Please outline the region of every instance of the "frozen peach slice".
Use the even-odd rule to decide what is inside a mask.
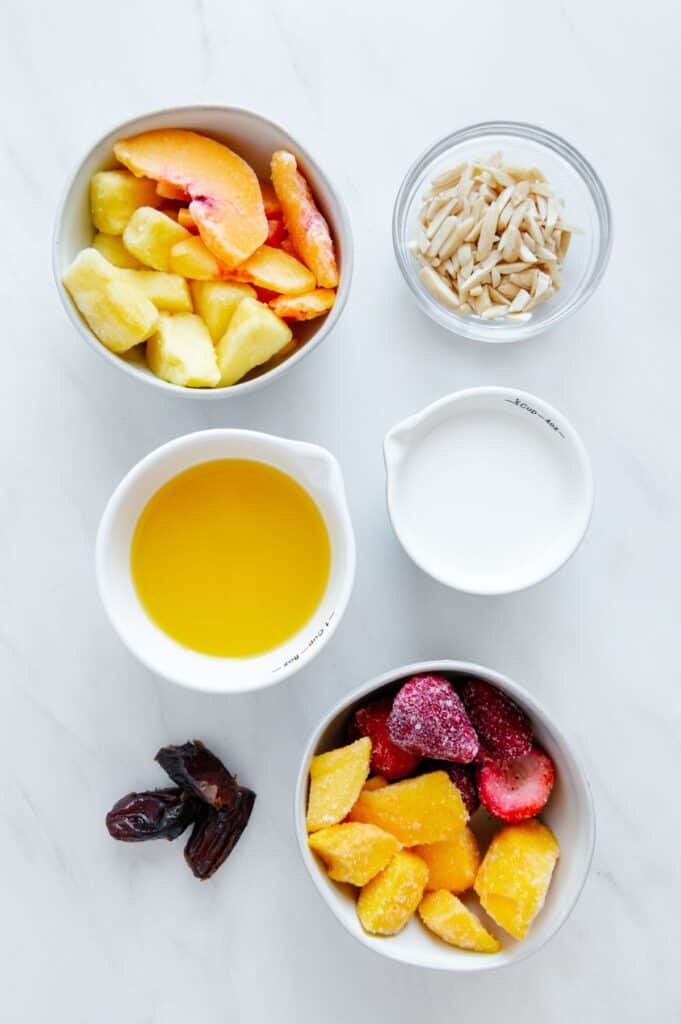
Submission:
[[[266,244],[273,247],[280,247],[283,240],[286,234],[286,230],[282,218],[268,218],[268,235],[266,240]]]
[[[503,827],[492,839],[476,877],[474,888],[484,909],[506,931],[517,939],[522,939],[543,905],[559,853],[559,845],[553,833],[536,818],[521,823]]]
[[[456,893],[464,892],[473,886],[480,863],[480,853],[475,835],[467,825],[452,839],[414,847],[414,852],[425,861],[429,869],[429,880],[426,888],[433,891],[443,889]]]
[[[282,216],[281,207],[273,186],[270,182],[260,180],[260,184],[265,211],[267,218]]]
[[[428,868],[418,856],[406,851],[399,851],[384,870],[364,886],[359,895],[357,906],[357,912],[363,928],[371,934],[386,935],[396,935],[407,923],[420,903],[428,877]]]
[[[337,881],[359,886],[363,886],[385,868],[400,848],[399,842],[391,835],[373,825],[352,822],[338,824],[315,832],[308,839],[309,846],[324,860],[329,877]]]
[[[156,185],[156,192],[161,198],[185,202],[188,198],[187,190],[162,180]]]
[[[500,947],[498,940],[487,931],[476,916],[451,892],[443,890],[426,894],[419,906],[419,913],[424,924],[432,931],[447,943],[459,948],[486,953],[494,953],[499,951]]]
[[[270,301],[270,306],[277,315],[286,320],[302,321],[316,318],[328,312],[334,304],[336,292],[332,289],[316,289],[308,293],[297,296],[288,296],[284,295],[278,296]]]
[[[263,244],[267,236],[268,228],[260,185],[254,171],[244,160],[226,146],[205,136],[183,129],[159,129],[121,140],[114,145],[115,157],[137,176],[146,176],[184,190],[191,198],[189,209],[205,244],[226,267],[231,269],[244,261]]]
[[[198,234],[198,228],[188,208],[183,207],[178,210],[177,217],[178,223],[193,234]]]
[[[189,235],[188,237],[178,242],[171,248],[169,259],[172,273],[194,280],[211,281],[218,280],[221,276],[221,269],[217,260],[198,235]]]
[[[324,288],[335,288],[338,283],[338,273],[334,247],[327,222],[316,205],[306,180],[298,170],[295,156],[286,150],[277,150],[271,158],[271,170],[272,182],[283,211],[284,221],[296,251],[315,276],[317,285]]]
[[[353,806],[368,776],[371,751],[371,741],[365,736],[351,744],[314,756],[310,766],[310,783],[307,813],[307,831],[312,832],[341,822]],[[241,310],[245,304],[254,301],[245,298],[238,309]]]
[[[313,274],[298,260],[279,249],[263,245],[247,260],[229,274],[231,279],[252,284],[279,294],[290,295],[298,295],[306,293],[314,289],[315,280]]]

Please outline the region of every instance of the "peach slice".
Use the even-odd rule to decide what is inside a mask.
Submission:
[[[298,260],[279,249],[263,245],[247,260],[229,274],[230,279],[252,284],[276,293],[287,295],[297,295],[304,294],[314,289],[315,282],[314,275]]]
[[[191,198],[189,208],[204,243],[228,269],[232,269],[252,255],[266,240],[268,229],[261,189],[256,174],[244,160],[226,146],[208,137],[183,129],[159,129],[118,141],[114,146],[115,157],[137,176],[145,176],[185,190]]]
[[[260,180],[260,184],[266,216],[269,218],[282,216],[281,206],[274,189],[273,185],[269,182]]]
[[[271,158],[271,173],[273,186],[281,205],[285,224],[298,254],[314,274],[318,285],[325,288],[335,288],[338,283],[338,273],[333,243],[327,222],[316,205],[306,180],[298,170],[295,156],[286,150],[277,150]]]
[[[198,234],[198,228],[188,208],[184,207],[178,210],[177,215],[178,223],[193,234]]]
[[[282,294],[273,299],[268,303],[274,312],[284,320],[302,321],[312,319],[325,314],[331,309],[335,301],[335,291],[331,289],[316,289],[308,293],[290,297]]]
[[[184,202],[189,198],[186,189],[177,186],[162,180],[156,185],[156,194],[166,199]]]
[[[286,233],[286,230],[282,219],[278,218],[268,218],[268,235],[266,240],[266,244],[275,247],[280,247]]]

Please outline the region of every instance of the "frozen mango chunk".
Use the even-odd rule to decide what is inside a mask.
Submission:
[[[310,783],[307,813],[307,831],[312,832],[336,824],[344,819],[354,804],[368,775],[371,750],[371,741],[364,737],[351,744],[314,756],[310,768]]]
[[[150,369],[160,378],[176,385],[188,387],[215,387],[219,382],[219,373],[213,344],[205,324],[197,315],[189,313],[172,314],[162,313],[159,317],[158,328],[147,344],[146,356]]]
[[[255,289],[249,285],[237,283],[214,281],[201,281],[193,280],[190,287],[196,311],[204,320],[214,342],[217,343],[226,331],[235,310],[243,298],[248,297],[256,298]]]
[[[399,851],[393,858],[386,868],[362,888],[358,899],[357,910],[360,921],[364,929],[371,934],[386,935],[394,935],[402,929],[413,915],[421,900],[428,877],[428,868],[419,857],[409,852]]]
[[[128,350],[148,338],[154,331],[158,318],[158,311],[140,288],[124,279],[124,271],[113,266],[95,248],[86,248],[79,253],[63,275],[63,282],[80,312],[97,338],[111,351],[119,354]]]
[[[503,827],[493,838],[482,862],[474,886],[483,907],[502,928],[517,939],[522,939],[543,905],[559,853],[559,844],[552,832],[536,818],[521,823]]]
[[[401,847],[395,837],[372,825],[361,823],[346,822],[322,829],[309,836],[309,845],[324,861],[330,878],[358,886],[363,886],[385,868]]]
[[[289,326],[281,320],[265,305],[250,297],[245,297],[238,305],[231,318],[225,333],[215,346],[221,375],[221,385],[227,386],[237,383],[250,370],[267,362],[287,345],[292,340],[292,332]]]
[[[155,182],[145,178],[138,178],[126,170],[116,169],[94,173],[90,183],[90,198],[92,221],[97,231],[112,235],[121,235],[135,210],[141,206],[156,207],[161,204],[161,197],[156,194]]]
[[[181,240],[194,237],[167,214],[147,206],[135,210],[123,232],[123,242],[128,251],[143,264],[156,270],[166,272],[171,272],[170,251]]]
[[[362,791],[350,814],[350,819],[374,824],[391,833],[405,846],[432,843],[454,838],[466,825],[468,815],[458,790],[444,771],[436,771],[410,779],[402,780],[371,792]]]
[[[428,891],[445,890],[455,893],[462,893],[473,886],[480,863],[480,853],[475,835],[467,825],[452,839],[414,847],[413,851],[424,860],[429,869],[429,880],[426,887]]]
[[[376,775],[369,778],[366,782],[363,788],[363,791],[371,792],[384,787],[389,784],[387,780],[383,775]]]
[[[185,279],[177,275],[143,269],[141,270],[123,270],[124,278],[137,285],[157,308],[164,311],[178,313],[186,312],[191,313],[193,309],[188,283]]]
[[[499,941],[487,931],[476,916],[452,893],[446,889],[427,893],[419,905],[419,914],[425,926],[450,945],[463,949],[486,953],[495,953],[501,949]]]

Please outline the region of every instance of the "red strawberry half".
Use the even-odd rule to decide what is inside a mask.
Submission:
[[[460,763],[469,763],[475,760],[479,749],[478,739],[461,701],[446,678],[433,675],[420,675],[410,678],[396,694],[388,721],[388,729],[391,740],[399,747],[415,755]]]
[[[480,804],[475,778],[475,770],[472,766],[443,761],[429,760],[420,765],[419,773],[442,770],[447,773],[459,792],[470,816],[476,811]]]
[[[458,690],[469,717],[480,739],[480,753],[479,758],[483,763],[488,760],[496,761],[521,757],[532,749],[532,726],[530,720],[520,707],[493,685],[477,678],[466,681]]]
[[[351,734],[357,737],[366,736],[370,738],[372,744],[371,761],[371,774],[380,774],[391,780],[400,779],[414,772],[419,763],[419,758],[396,746],[392,741],[388,732],[387,721],[392,709],[392,699],[384,698],[373,702],[356,711],[351,726]]]
[[[487,763],[479,767],[477,774],[478,791],[481,802],[489,812],[505,822],[516,823],[533,817],[541,811],[549,799],[555,779],[555,768],[551,758],[542,750],[534,745],[529,753],[513,760]]]

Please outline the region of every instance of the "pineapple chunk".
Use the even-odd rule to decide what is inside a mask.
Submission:
[[[123,353],[148,338],[157,326],[158,314],[156,308],[137,285],[125,280],[123,272],[114,267],[94,248],[86,248],[78,254],[63,276],[63,282],[80,312],[97,338],[112,352]]]
[[[467,823],[468,815],[458,790],[445,771],[436,771],[413,778],[403,780],[369,792],[363,790],[350,814],[350,820],[371,823],[393,834],[405,846],[438,842],[455,838]]]
[[[120,236],[106,234],[99,232],[95,236],[92,243],[92,247],[98,250],[107,261],[118,268],[138,269],[141,265],[137,259],[131,255],[125,247]]]
[[[421,900],[428,877],[428,868],[420,858],[410,852],[399,851],[385,869],[363,887],[358,898],[357,911],[362,926],[369,933],[381,935],[393,935],[399,932],[413,915]]]
[[[221,376],[221,384],[225,386],[235,384],[251,369],[267,361],[292,340],[292,330],[265,305],[250,297],[246,297],[240,302],[231,319],[226,332],[217,344],[216,349]]]
[[[307,813],[307,831],[312,832],[336,824],[345,818],[355,802],[368,775],[371,750],[371,742],[366,736],[349,745],[329,751],[313,757],[310,768],[310,783]]]
[[[156,183],[148,179],[135,177],[130,171],[120,170],[101,171],[93,175],[90,182],[90,198],[92,221],[98,231],[111,235],[121,235],[135,210],[141,206],[158,207],[162,200],[156,193]]]
[[[170,250],[176,243],[192,236],[184,228],[164,213],[147,206],[135,210],[123,232],[123,241],[129,252],[145,265],[159,271],[167,272],[171,271]]]
[[[420,903],[419,912],[424,925],[450,945],[463,949],[486,953],[496,953],[501,948],[498,940],[486,930],[478,919],[457,897],[447,890],[441,890],[427,894]]]
[[[186,232],[187,237],[174,245],[170,254],[170,265],[173,272],[194,280],[207,281],[217,281],[221,276],[221,268],[213,253],[209,250],[199,236]]]
[[[159,315],[158,330],[147,343],[147,361],[151,370],[159,377],[173,384],[188,387],[215,387],[219,382],[219,374],[213,345],[206,327],[200,317],[189,313],[171,314],[163,313]]]
[[[430,891],[443,889],[455,893],[462,893],[473,886],[480,863],[480,853],[474,833],[466,825],[454,839],[414,847],[414,853],[422,857],[429,869],[429,880],[426,888]]]
[[[559,856],[559,845],[552,832],[536,818],[521,823],[503,827],[493,838],[482,862],[474,886],[483,907],[502,928],[517,939],[523,939],[532,922],[543,906],[556,862]]]
[[[387,779],[381,775],[376,775],[369,778],[366,782],[363,788],[363,792],[371,792],[375,790],[380,789],[388,785]]]
[[[190,288],[196,311],[202,318],[206,324],[214,342],[217,343],[226,331],[233,314],[242,299],[249,296],[255,299],[256,295],[254,288],[245,284],[211,281],[192,281]]]
[[[363,886],[388,865],[400,848],[399,842],[391,835],[372,825],[348,822],[335,825],[320,830],[311,835],[308,840],[310,848],[320,855],[326,866],[329,877],[337,881]]]
[[[124,272],[127,279],[137,284],[158,309],[173,313],[192,312],[193,307],[188,284],[185,279],[177,275],[149,270],[130,270]]]

